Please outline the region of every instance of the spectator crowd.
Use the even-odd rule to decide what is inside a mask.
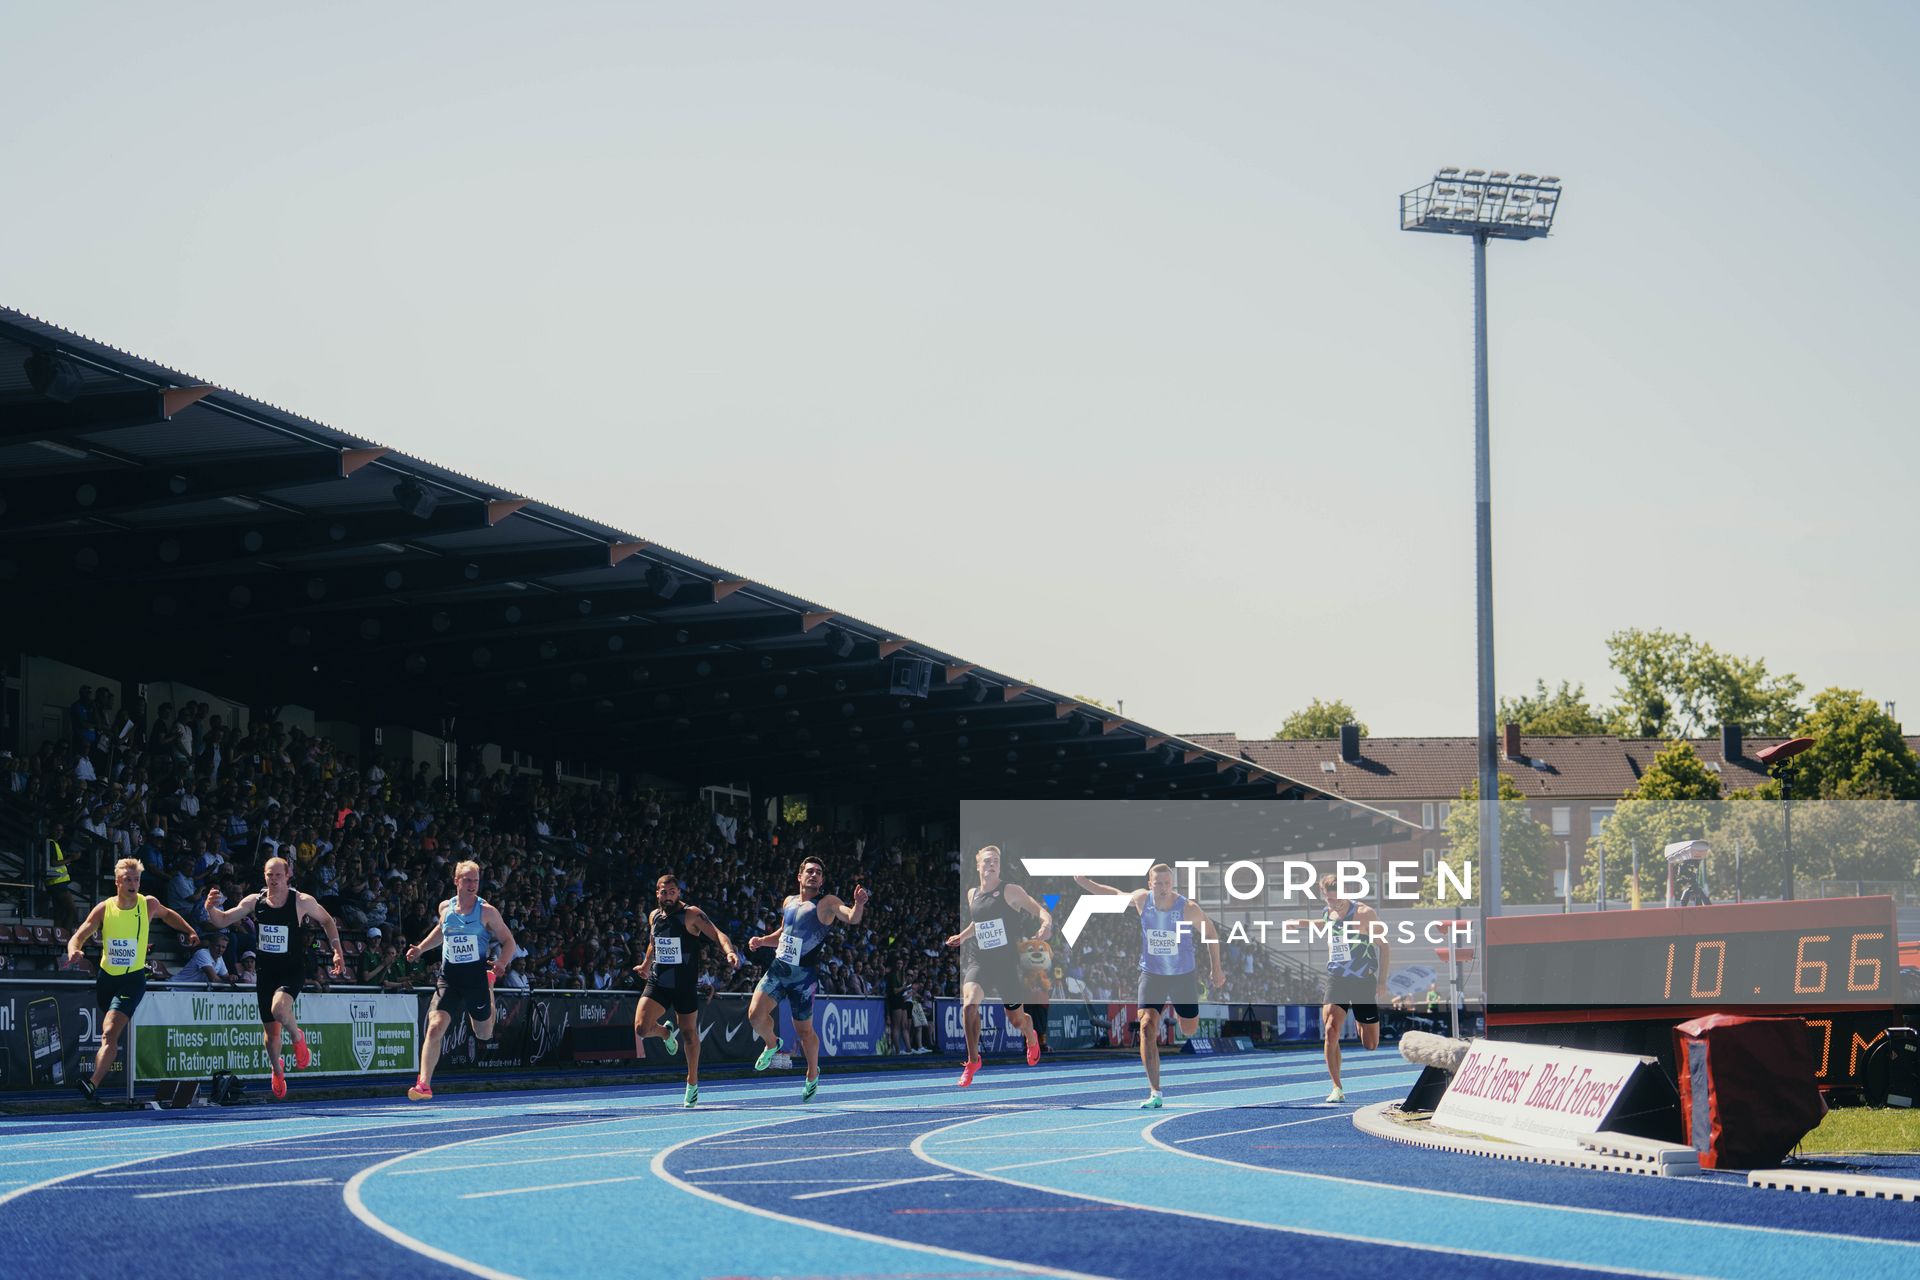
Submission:
[[[957,953],[942,946],[959,919],[962,858],[955,849],[718,809],[710,799],[646,788],[561,784],[527,771],[462,769],[451,785],[427,763],[361,762],[334,742],[270,717],[231,726],[202,702],[160,703],[150,720],[116,711],[110,689],[82,689],[69,710],[70,737],[1,763],[0,804],[60,846],[75,882],[56,896],[56,922],[66,925],[106,888],[85,873],[127,856],[142,863],[142,886],[205,932],[202,947],[183,958],[172,980],[246,986],[257,942],[250,919],[223,931],[205,930],[204,898],[218,886],[229,906],[262,885],[261,868],[275,854],[290,860],[293,886],[318,898],[357,946],[344,979],[333,978],[317,950],[309,990],[344,981],[401,990],[432,984],[436,954],[409,963],[404,949],[432,929],[437,904],[450,894],[453,864],[471,858],[483,866],[482,895],[499,909],[520,947],[504,985],[511,988],[603,990],[636,987],[656,878],[669,871],[681,877],[685,893],[734,939],[749,962],[729,973],[717,948],[706,949],[706,980],[715,991],[747,992],[769,958],[745,952],[747,938],[773,931],[801,858],[819,856],[828,868],[827,890],[848,897],[859,883],[873,894],[863,926],[830,930],[819,960],[822,991],[887,997],[897,1038],[902,1017],[915,1044],[931,1035],[931,997],[958,993]],[[1133,999],[1139,927],[1130,917],[1099,916],[1072,950],[1055,935],[1051,999],[1100,1001]],[[1272,992],[1300,984],[1301,1002],[1319,1001],[1299,976],[1280,972],[1263,948],[1228,947],[1229,990]]]

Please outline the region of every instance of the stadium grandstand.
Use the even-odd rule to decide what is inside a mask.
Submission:
[[[14,911],[0,930],[10,964],[28,971],[56,968],[75,912],[107,890],[115,858],[139,857],[146,889],[194,919],[209,886],[237,900],[276,850],[345,925],[358,981],[394,986],[427,980],[397,950],[426,931],[455,859],[475,856],[525,949],[512,982],[589,989],[627,982],[654,876],[670,869],[734,932],[759,930],[801,851],[825,855],[843,884],[863,877],[877,896],[878,923],[834,938],[828,982],[858,994],[911,986],[920,996],[953,992],[953,960],[938,945],[953,922],[959,801],[972,798],[1311,799],[1324,793],[1262,765],[984,667],[857,617],[11,311],[0,310],[0,581],[7,591],[0,869]],[[1370,845],[1395,837],[1392,818],[1343,801],[1344,831],[1323,832],[1323,847]],[[1071,967],[1076,990],[1119,995],[1131,981],[1111,962]],[[207,963],[238,973],[248,939],[228,938],[226,955],[175,956],[200,981]],[[50,891],[48,861],[56,847],[72,880]]]

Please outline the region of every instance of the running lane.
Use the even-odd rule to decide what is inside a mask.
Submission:
[[[1363,1244],[1384,1248],[1411,1245],[1445,1253],[1642,1274],[1804,1280],[1810,1276],[1898,1276],[1920,1267],[1920,1251],[1911,1240],[1825,1234],[1692,1218],[1672,1206],[1687,1193],[1685,1182],[1658,1185],[1669,1197],[1662,1213],[1603,1211],[1540,1202],[1526,1191],[1532,1170],[1513,1169],[1510,1197],[1484,1197],[1441,1186],[1383,1182],[1353,1176],[1328,1125],[1303,1125],[1270,1133],[1302,1135],[1291,1139],[1296,1159],[1287,1166],[1223,1162],[1159,1140],[1155,1130],[1178,1120],[1154,1118],[1134,1127],[1115,1126],[1106,1145],[1085,1157],[1010,1162],[1005,1153],[1022,1147],[1036,1117],[1012,1113],[984,1116],[934,1131],[915,1147],[935,1167],[1115,1206],[1148,1208],[1246,1225],[1274,1234],[1330,1236],[1346,1242],[1353,1266],[1365,1269]],[[1592,1174],[1593,1185],[1628,1176]]]

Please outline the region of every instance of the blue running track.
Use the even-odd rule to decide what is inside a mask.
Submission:
[[[1145,1085],[1134,1062],[990,1066],[963,1092],[951,1072],[829,1073],[814,1103],[801,1105],[797,1074],[708,1082],[697,1111],[679,1107],[680,1085],[460,1096],[455,1078],[432,1105],[383,1100],[0,1123],[0,1273],[12,1280],[258,1270],[267,1259],[330,1277],[878,1277],[1012,1277],[1030,1273],[1163,1280],[1170,1276],[1385,1275],[1428,1265],[1471,1276],[1632,1275],[1865,1279],[1920,1276],[1920,1205],[1750,1190],[1739,1175],[1662,1179],[1555,1169],[1418,1150],[1361,1135],[1349,1121],[1353,1107],[1402,1095],[1415,1074],[1388,1049],[1346,1058],[1347,1105],[1322,1103],[1327,1085],[1317,1053],[1166,1061],[1166,1109],[1139,1111]]]

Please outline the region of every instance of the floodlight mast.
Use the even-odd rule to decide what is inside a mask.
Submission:
[[[1560,178],[1451,167],[1440,168],[1432,181],[1401,196],[1402,230],[1470,236],[1474,245],[1476,626],[1478,846],[1481,854],[1479,893],[1483,918],[1501,914],[1501,878],[1497,740],[1492,602],[1486,252],[1489,239],[1527,240],[1549,235],[1561,196]]]

